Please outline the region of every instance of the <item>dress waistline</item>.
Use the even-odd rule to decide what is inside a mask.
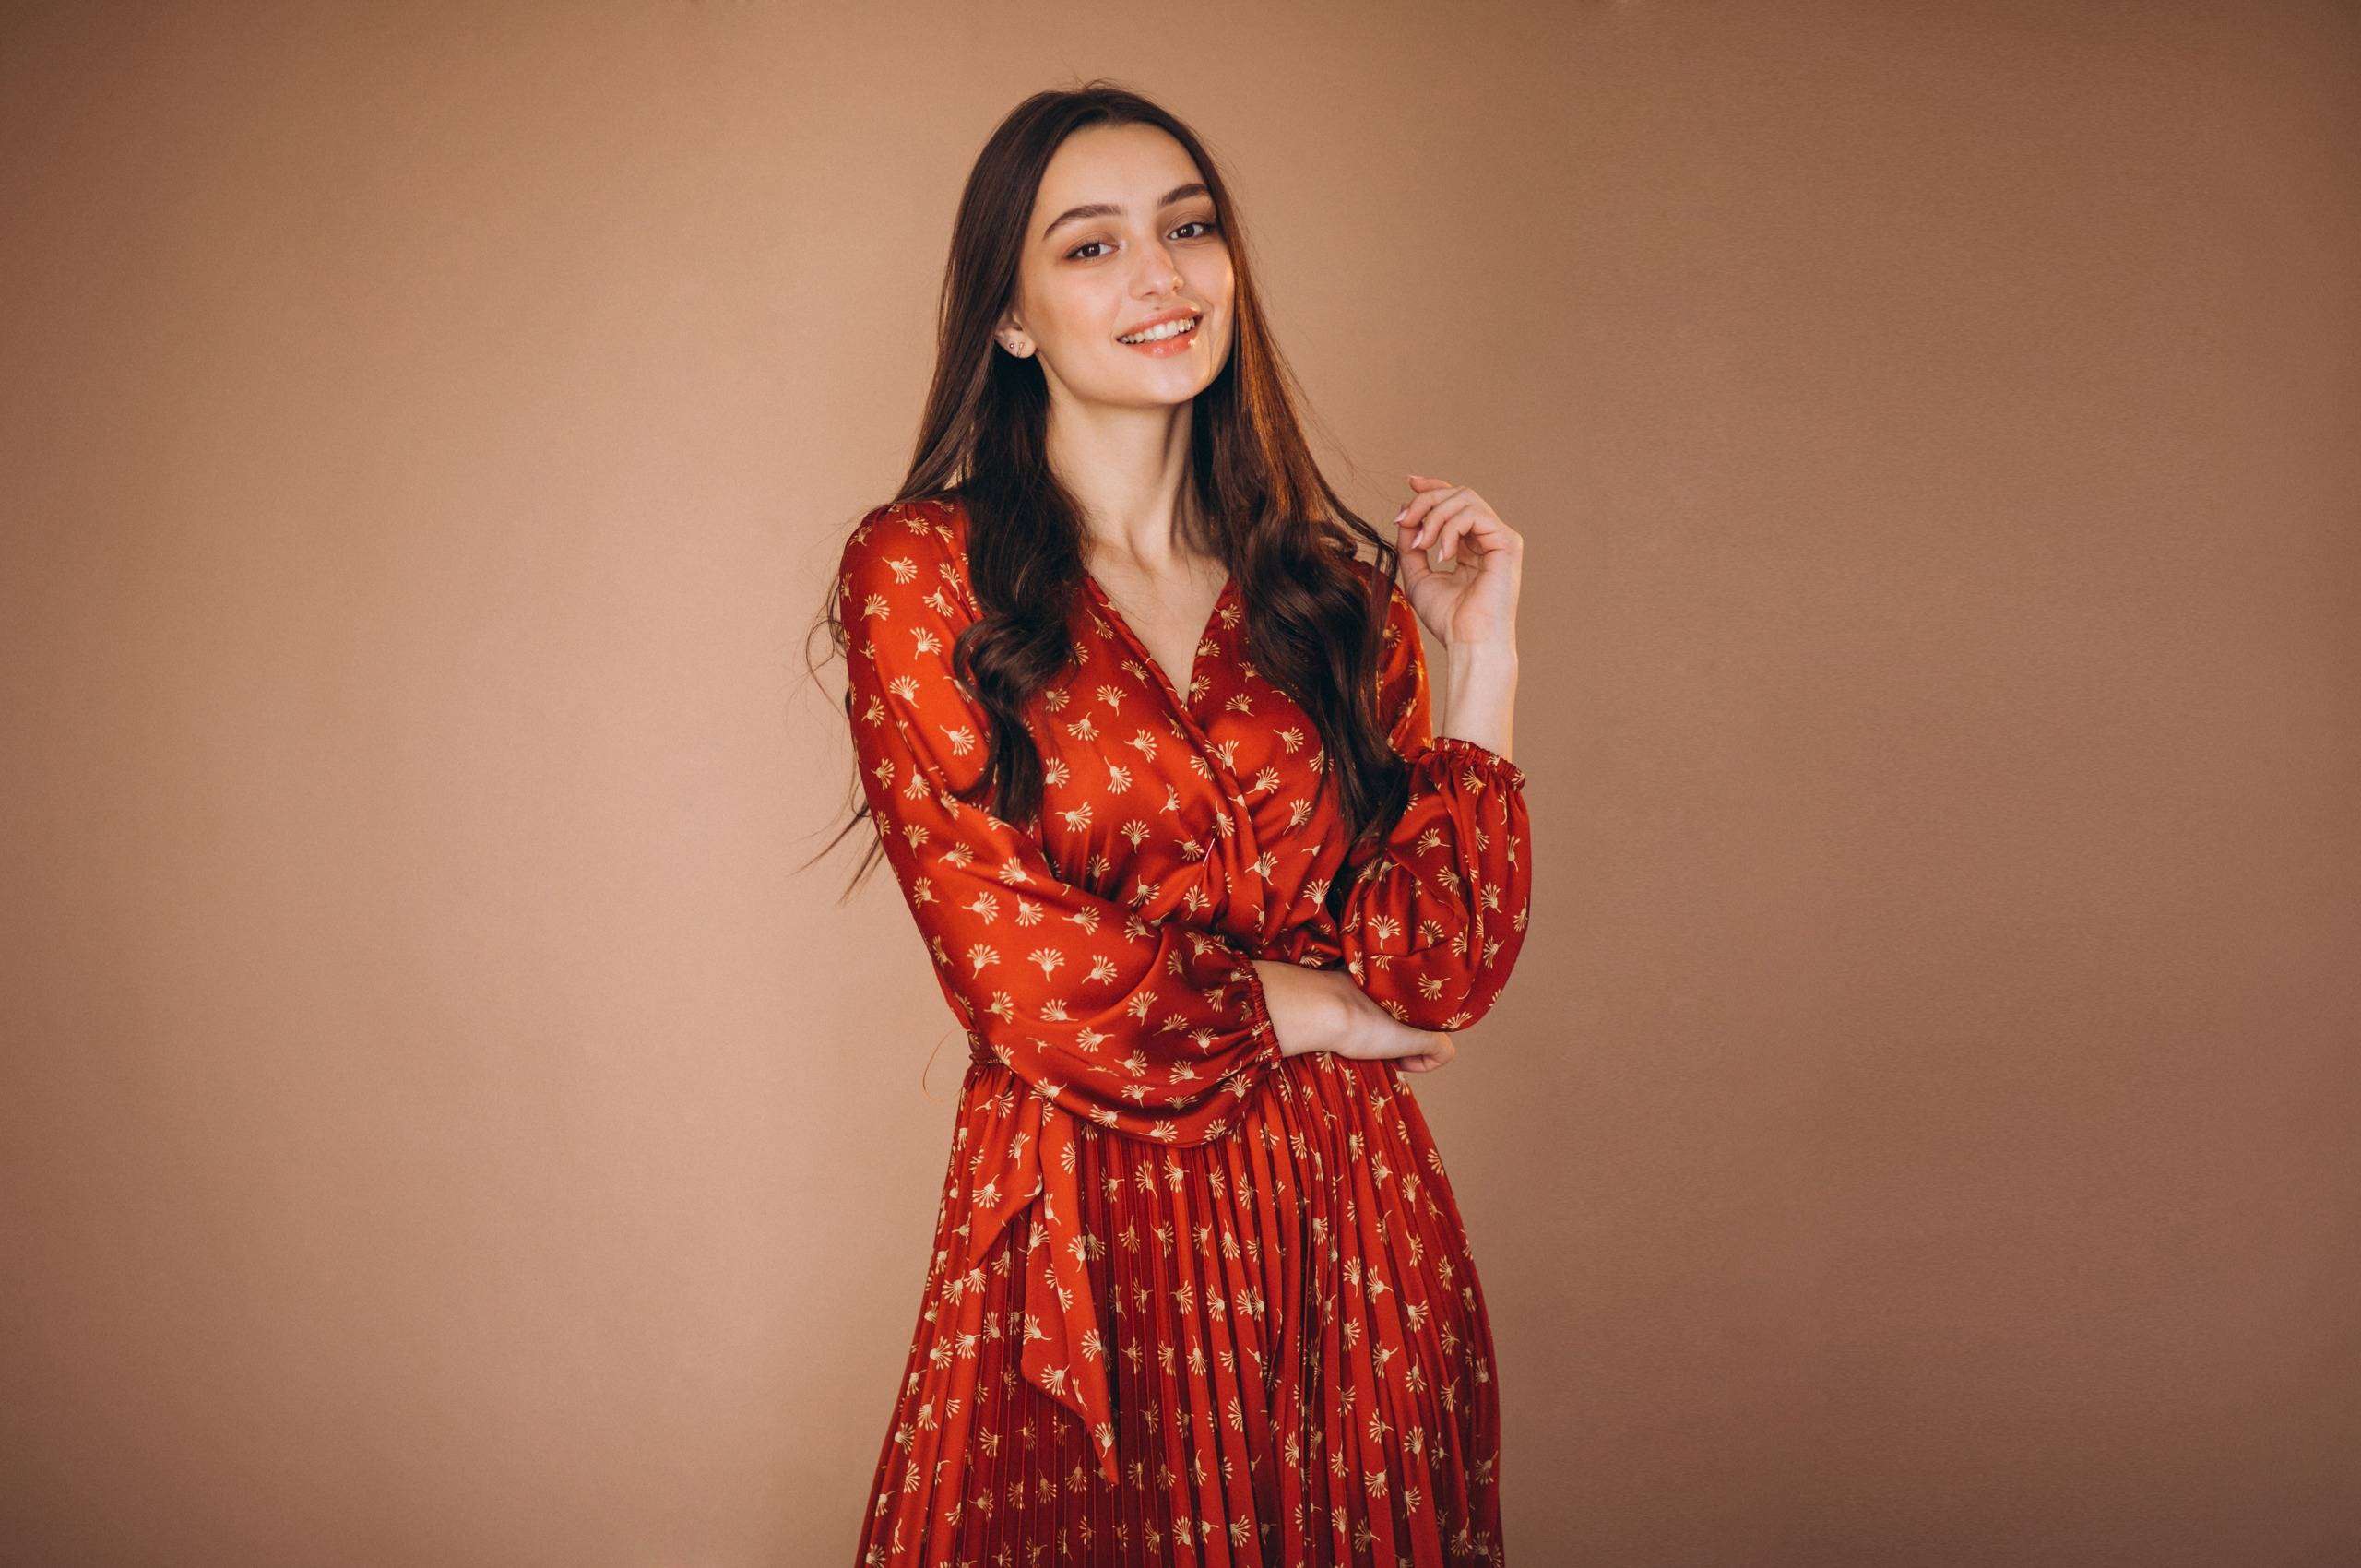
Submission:
[[[1012,1123],[997,1143],[978,1149],[973,1157],[968,1251],[971,1268],[979,1267],[988,1250],[1017,1211],[1038,1203],[1023,1265],[1026,1272],[1021,1373],[1084,1421],[1106,1481],[1120,1485],[1107,1363],[1108,1349],[1086,1266],[1088,1255],[1104,1250],[1104,1241],[1082,1231],[1078,1141],[1086,1137],[1128,1135],[1092,1125],[1016,1075],[1023,1087]],[[1332,925],[1322,920],[1297,926],[1252,950],[1252,956],[1320,968],[1338,968],[1344,959]],[[970,1070],[990,1064],[1014,1073],[970,1029]]]

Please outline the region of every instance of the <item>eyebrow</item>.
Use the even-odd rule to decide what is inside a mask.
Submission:
[[[1044,227],[1040,236],[1046,238],[1065,223],[1087,218],[1121,215],[1126,209],[1120,205],[1101,202],[1076,206],[1057,216]],[[1157,204],[1159,209],[1192,196],[1211,195],[1207,187],[1203,182],[1189,182],[1177,186],[1163,196]]]

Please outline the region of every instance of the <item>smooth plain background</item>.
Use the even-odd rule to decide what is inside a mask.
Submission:
[[[1986,3],[1228,6],[12,6],[0,12],[0,701],[5,701],[0,1552],[9,1564],[743,1566],[847,1562],[916,1313],[964,1049],[886,873],[838,905],[856,844],[805,870],[852,799],[839,667],[807,638],[847,528],[896,485],[915,431],[953,203],[990,126],[1028,91],[1108,74],[1170,103],[1224,158],[1336,481],[1380,519],[1415,469],[1473,483],[1528,540],[1516,754],[1532,777],[1538,900],[1518,977],[1449,1071],[1421,1080],[1497,1317],[1509,1555],[1519,1565],[2331,1565],[2360,1561],[2356,1110],[2361,481],[2355,12],[2344,6]]]

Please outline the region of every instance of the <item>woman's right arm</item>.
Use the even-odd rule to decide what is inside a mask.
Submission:
[[[1321,1051],[1356,1059],[1409,1061],[1452,1051],[1448,1035],[1405,1024],[1368,996],[1343,968],[1319,969],[1283,960],[1253,960],[1269,1013],[1280,1039],[1282,1057]]]
[[[840,560],[837,612],[848,631],[848,699],[853,745],[874,824],[955,1014],[996,1058],[1052,1102],[1112,1132],[1188,1146],[1217,1138],[1235,1126],[1234,1110],[1283,1053],[1283,1037],[1267,1007],[1257,967],[1242,949],[1213,932],[1142,914],[1062,877],[1034,836],[968,800],[985,770],[985,714],[957,682],[951,659],[955,638],[972,612],[943,517],[926,502],[877,507],[853,531]]]

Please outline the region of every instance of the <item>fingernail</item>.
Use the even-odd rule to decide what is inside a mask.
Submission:
[[[1400,523],[1406,515],[1407,508],[1406,505],[1397,511],[1393,521]]]

